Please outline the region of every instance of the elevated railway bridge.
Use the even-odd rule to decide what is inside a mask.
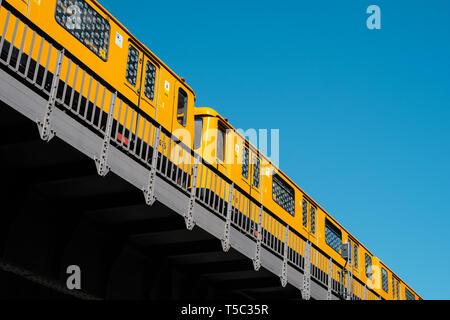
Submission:
[[[143,141],[116,123],[112,116],[114,109],[129,115],[140,112],[117,91],[70,53],[12,8],[3,6],[1,10],[7,10],[6,20],[0,20],[0,123],[1,127],[0,154],[3,190],[0,220],[0,297],[32,297],[98,299],[184,299],[188,298],[207,299],[231,298],[254,299],[378,299],[377,294],[346,272],[345,266],[340,265],[300,235],[290,229],[279,219],[173,136],[156,122],[140,113],[138,118],[154,139]],[[81,269],[81,290],[69,290],[66,285],[67,268],[73,264]],[[89,92],[95,96],[96,106],[81,95],[83,88],[77,88],[77,76],[89,84]],[[15,41],[19,32],[32,35],[32,45],[26,50],[23,42]],[[73,77],[60,78],[61,67],[64,63],[73,69]],[[252,220],[240,212],[243,205],[250,209]],[[197,188],[197,178],[205,182]],[[197,160],[185,162],[191,155]]]

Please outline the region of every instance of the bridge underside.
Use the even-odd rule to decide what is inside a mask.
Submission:
[[[114,299],[215,299],[223,298],[244,299],[301,299],[300,291],[292,286],[281,287],[279,278],[267,270],[254,271],[252,261],[232,248],[225,254],[218,239],[200,228],[188,232],[182,217],[158,201],[151,207],[146,205],[141,191],[112,172],[105,177],[98,176],[94,162],[85,155],[56,137],[48,144],[40,139],[36,124],[1,102],[0,111],[0,125],[2,129],[2,138],[0,142],[0,160],[3,190],[1,194],[2,212],[0,218],[0,298],[61,298]],[[78,265],[81,269],[81,291],[70,291],[66,288],[67,268],[71,265]]]

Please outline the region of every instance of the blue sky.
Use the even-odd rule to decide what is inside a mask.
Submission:
[[[450,25],[450,0],[425,1],[333,0],[303,1],[177,1],[163,2],[99,0],[120,21],[179,75],[185,77],[197,94],[197,106],[214,107],[237,128],[276,128],[280,130],[280,167],[297,183],[361,241],[426,299],[449,299],[450,231]],[[366,7],[376,3],[381,9],[381,30],[368,30],[366,26]]]

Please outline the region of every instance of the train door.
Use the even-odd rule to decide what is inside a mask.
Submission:
[[[157,93],[159,86],[160,70],[157,64],[146,55],[144,53],[143,58],[143,63],[141,67],[141,76],[140,93],[139,108],[152,118],[155,119],[156,115]]]
[[[128,47],[128,52],[127,63],[125,73],[125,84],[128,89],[130,94],[127,96],[132,103],[137,106],[139,105],[141,86],[142,71],[143,59],[143,53],[139,50],[137,46],[131,42],[129,42]]]
[[[126,79],[125,83],[131,92],[128,96],[133,104],[140,110],[154,120],[156,116],[156,110],[160,73],[160,69],[157,63],[152,60],[134,44],[130,41],[128,48],[128,54],[125,78]],[[146,125],[145,122],[137,117],[137,113],[132,113],[127,119],[127,127],[133,127],[133,133],[138,133],[140,139],[146,139],[146,137],[142,137],[142,133]]]
[[[226,161],[227,157],[227,146],[229,142],[228,139],[229,138],[227,134],[227,126],[224,125],[218,118],[217,120],[217,130],[216,143],[217,141],[216,148],[217,146],[216,153],[216,161],[217,169],[224,174],[227,175],[227,165]]]
[[[130,43],[129,47],[126,72],[125,78],[127,87],[133,92],[131,102],[147,114],[154,119],[156,114],[157,81],[159,80],[159,66],[141,51],[134,44]]]
[[[191,148],[193,147],[194,139],[194,131],[193,108],[193,100],[192,93],[184,88],[184,87],[180,82],[176,81],[175,88],[175,93],[173,103],[173,110],[172,123],[171,128],[169,128],[174,136]]]

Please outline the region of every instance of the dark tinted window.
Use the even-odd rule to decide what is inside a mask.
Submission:
[[[146,72],[144,88],[144,93],[147,98],[151,100],[155,99],[154,98],[155,85],[156,75],[156,67],[149,61],[147,61],[146,68]]]
[[[276,174],[272,178],[272,186],[273,200],[285,210],[293,216],[295,215],[295,208],[294,189]]]
[[[304,227],[307,227],[307,218],[308,204],[306,200],[303,200],[302,203],[302,211],[303,215],[302,218],[302,222]]]
[[[181,125],[186,126],[187,112],[188,97],[186,92],[181,88],[179,88],[178,95],[177,115],[177,120]]]
[[[246,179],[248,179],[249,173],[249,152],[248,148],[244,146],[243,148],[242,157],[242,168],[241,172],[243,177]]]
[[[131,45],[129,45],[129,49],[127,61],[126,78],[127,81],[134,86],[136,86],[137,82],[137,78],[139,62],[139,53],[137,49],[136,49]]]
[[[382,287],[385,292],[388,292],[388,274],[387,272],[383,267],[381,271],[382,281]]]
[[[93,52],[102,59],[106,61],[108,57],[108,52],[110,33],[110,26],[107,20],[98,14],[92,7],[82,0],[57,0],[55,14],[55,18],[58,23]]]
[[[311,233],[315,233],[315,222],[316,210],[315,208],[311,206],[310,215],[311,215],[310,224],[311,222],[310,231]]]
[[[259,158],[255,156],[253,159],[253,180],[252,184],[257,188],[259,188],[260,178],[260,160]]]
[[[342,235],[341,230],[332,223],[327,219],[326,218],[325,225],[325,239],[327,244],[337,252],[340,253],[342,241]]]
[[[365,265],[366,275],[370,280],[372,277],[372,259],[366,252],[365,257]]]
[[[221,160],[222,161],[224,161],[225,147],[225,130],[219,127],[217,131],[217,158]]]
[[[203,125],[203,119],[201,118],[195,118],[195,122],[194,143],[194,149],[198,149],[201,145],[202,141]]]
[[[410,291],[406,288],[405,289],[405,299],[408,300],[415,300],[415,295]]]

